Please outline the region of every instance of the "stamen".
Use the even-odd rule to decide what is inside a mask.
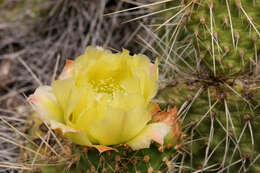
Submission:
[[[103,93],[113,94],[115,91],[122,90],[121,86],[120,86],[119,82],[112,78],[108,78],[106,79],[95,81],[96,80],[91,80],[90,83],[95,90],[96,92]]]

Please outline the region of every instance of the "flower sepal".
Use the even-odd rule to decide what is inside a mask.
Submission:
[[[166,148],[170,148],[175,146],[181,142],[181,139],[184,135],[181,130],[181,120],[177,118],[178,110],[176,106],[173,108],[166,111],[161,111],[158,107],[160,106],[156,105],[153,107],[155,108],[153,109],[157,111],[153,114],[152,121],[155,122],[161,122],[166,124],[171,127],[170,128],[169,132],[167,134],[164,139],[164,145]]]

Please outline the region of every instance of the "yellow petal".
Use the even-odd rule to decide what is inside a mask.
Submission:
[[[74,81],[72,78],[68,78],[70,79],[61,80],[57,80],[52,83],[52,86],[53,92],[56,97],[59,104],[62,108],[63,110],[67,107],[68,103],[68,99],[70,98],[72,89],[73,89]]]
[[[86,134],[85,133],[81,131],[77,131],[76,133],[72,132],[65,133],[64,135],[68,138],[73,142],[79,145],[88,146],[93,146],[93,145],[90,141]]]
[[[124,90],[126,92],[130,94],[137,94],[141,95],[142,93],[140,84],[140,80],[137,78],[127,78],[123,80],[122,80],[120,85]]]
[[[152,140],[160,144],[161,145],[163,145],[164,138],[170,130],[170,126],[169,126],[164,123],[154,123],[147,125],[139,134],[130,141],[126,143],[134,150],[137,150],[145,148],[149,148],[150,145]]]
[[[147,101],[148,102],[150,102],[152,98],[156,95],[157,89],[157,81],[152,80],[150,77],[146,76],[145,76],[140,80],[144,82],[142,83],[141,87],[143,88],[143,94]]]
[[[78,131],[76,130],[75,129],[65,125],[66,124],[60,123],[56,121],[51,120],[50,123],[51,130],[52,129],[57,129],[61,130],[62,134],[68,133],[71,132],[75,133]]]
[[[73,123],[75,128],[82,131],[87,134],[90,140],[94,143],[98,143],[98,142],[94,137],[93,138],[89,132],[89,130],[90,124],[94,121],[101,119],[105,116],[105,112],[107,108],[106,103],[108,98],[104,96],[102,98],[102,94],[100,94],[100,96],[95,95],[90,89],[89,92],[82,93],[82,97],[80,99],[73,112]]]
[[[108,62],[109,64],[109,60],[112,60],[114,63],[115,55],[113,54],[108,50],[104,50],[96,47],[90,46],[88,46],[85,52],[86,53],[82,55],[75,60],[75,78],[77,81],[77,83],[81,84],[81,82],[83,82],[87,80],[97,79],[101,78],[105,78],[106,77],[101,75],[108,75],[105,73],[106,74],[101,73],[105,71],[102,70],[109,68],[113,68],[116,66],[106,65],[104,61]]]
[[[42,120],[44,120],[48,122],[52,120],[54,120],[60,122],[64,122],[62,109],[59,106],[50,86],[40,86],[40,87],[36,89],[35,93],[33,95],[29,96],[28,101],[31,102],[33,107],[38,114]]]
[[[65,125],[65,124],[60,123],[55,121],[51,121],[50,123],[50,127],[53,129],[60,130],[61,134],[68,138],[73,142],[80,145],[89,146],[93,146],[92,144],[84,132],[80,131]]]
[[[105,115],[102,119],[94,121],[90,124],[89,125],[88,130],[89,128],[89,133],[102,145],[112,145],[117,144],[124,143],[132,138],[138,134],[145,126],[150,119],[150,114],[142,107],[136,107],[130,110],[125,111],[127,110],[112,108],[112,107],[107,109]]]
[[[151,100],[155,95],[157,91],[158,70],[158,61],[155,62],[155,64],[150,63],[149,58],[143,55],[134,55],[131,61],[132,72],[135,78],[139,79],[140,82],[139,87],[141,88],[142,94],[146,100],[148,104]]]
[[[152,80],[157,81],[159,76],[158,67],[158,60],[157,58],[154,64],[150,63],[149,72],[149,76],[150,76]]]
[[[113,107],[122,109],[127,111],[128,110],[132,109],[136,107],[143,107],[143,109],[147,109],[147,105],[145,100],[142,96],[141,94],[137,94],[133,93],[132,94],[121,92],[116,92],[115,94],[114,92],[113,100],[106,106],[110,106],[111,105]]]
[[[74,69],[73,64],[74,66],[74,61],[70,60],[66,60],[66,64],[64,68],[63,69],[63,70],[58,79],[61,80],[62,80],[72,77],[73,69]]]
[[[59,104],[63,111],[64,120],[67,124],[70,123],[71,114],[79,99],[82,93],[83,88],[77,88],[75,85],[74,79],[73,78],[69,78],[67,79],[61,80],[57,80],[53,82],[52,86],[53,92],[57,99],[58,104]]]

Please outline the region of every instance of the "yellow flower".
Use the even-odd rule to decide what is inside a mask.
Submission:
[[[83,54],[74,61],[68,61],[57,81],[53,82],[51,86],[40,86],[29,99],[40,118],[49,123],[51,128],[61,130],[63,134],[75,143],[86,146],[95,147],[101,151],[108,149],[110,145],[126,144],[135,150],[149,147],[152,140],[157,142],[162,145],[164,138],[171,128],[169,124],[162,122],[152,122],[152,107],[151,100],[155,95],[157,91],[158,69],[158,63],[152,64],[146,56],[141,54],[130,56],[128,50],[123,50],[123,52],[114,54],[108,50],[105,50],[99,47],[93,47],[89,46]]]

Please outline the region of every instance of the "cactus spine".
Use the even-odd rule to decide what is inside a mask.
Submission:
[[[253,172],[260,171],[260,166],[259,157],[260,151],[259,144],[260,136],[257,127],[260,123],[259,93],[259,63],[260,41],[259,27],[260,5],[258,1],[248,0],[185,0],[179,1],[168,2],[158,8],[160,10],[177,6],[181,6],[181,9],[168,11],[159,15],[154,21],[156,23],[161,23],[160,27],[159,37],[163,40],[167,39],[166,34],[172,33],[167,45],[168,50],[163,71],[165,72],[164,79],[168,84],[163,87],[158,97],[164,100],[169,100],[185,109],[179,115],[184,120],[183,125],[189,135],[190,140],[187,145],[189,152],[185,160],[185,164],[188,170],[205,172],[209,171],[232,172]],[[158,53],[162,50],[156,45]],[[173,23],[172,27],[166,25]]]
[[[162,152],[158,151],[158,147],[154,145],[150,148],[134,152],[123,146],[117,152],[113,151],[100,154],[94,150],[80,147],[71,143],[57,134],[56,135],[61,144],[60,146],[55,137],[50,138],[48,143],[39,143],[37,147],[42,146],[39,150],[39,159],[35,159],[34,155],[27,155],[25,160],[29,160],[29,163],[38,163],[35,167],[43,172],[60,172],[64,171],[77,172],[162,172],[182,170],[188,172],[198,171],[203,172],[211,171],[234,172],[255,172],[260,170],[259,162],[260,154],[259,142],[260,134],[256,132],[260,122],[259,97],[259,66],[257,69],[259,50],[259,26],[257,22],[260,17],[259,1],[247,0],[243,1],[235,0],[184,0],[168,2],[158,8],[181,6],[181,8],[170,10],[162,14],[159,19],[154,18],[155,23],[162,22],[161,29],[158,36],[162,39],[170,39],[166,43],[164,52],[166,61],[161,64],[163,75],[167,85],[163,87],[157,96],[164,101],[171,101],[180,107],[179,118],[183,120],[183,127],[188,136],[185,142],[174,149],[166,149]],[[42,138],[50,132],[42,130],[40,125],[34,125],[31,136],[35,143],[40,140],[39,135],[32,135],[36,132],[42,133]],[[172,28],[165,23],[169,17],[176,16],[171,20],[175,23]],[[159,52],[162,47],[155,44],[154,48]],[[48,157],[40,157],[47,153],[49,153]],[[64,153],[61,145],[65,147]],[[55,156],[55,152],[61,156]],[[28,147],[33,148],[30,144]]]

